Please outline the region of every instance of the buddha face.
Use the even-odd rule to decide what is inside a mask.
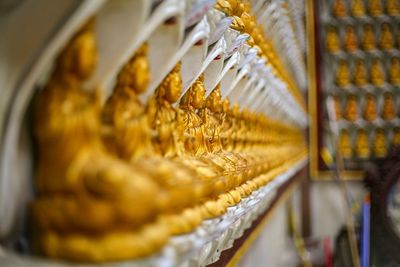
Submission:
[[[346,33],[349,34],[354,34],[354,30],[353,26],[349,25],[347,25],[346,28]]]
[[[387,23],[383,23],[381,27],[381,30],[384,32],[389,32],[390,30],[389,24]]]
[[[194,89],[193,93],[192,94],[192,103],[191,101],[192,106],[196,109],[200,109],[204,107],[205,101],[205,90],[204,85],[200,82],[196,82],[193,89]]]
[[[207,107],[214,112],[220,112],[222,111],[221,102],[221,96],[220,92],[217,88],[212,91],[207,100]]]
[[[229,111],[230,106],[230,102],[228,98],[225,98],[222,103],[222,110],[225,114],[226,113]]]
[[[175,73],[171,73],[169,77],[169,81],[166,86],[165,91],[165,97],[169,103],[174,103],[179,99],[181,91],[181,84],[182,82],[179,74]]]
[[[373,28],[371,24],[367,24],[365,25],[364,26],[364,31],[370,33],[373,31]]]
[[[140,57],[135,60],[132,65],[133,71],[134,69],[133,76],[132,87],[137,93],[141,93],[145,91],[146,90],[150,80],[149,69],[149,65],[147,59],[144,57]]]

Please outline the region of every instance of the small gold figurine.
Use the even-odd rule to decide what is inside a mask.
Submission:
[[[383,23],[381,26],[381,32],[380,36],[379,43],[380,48],[385,50],[389,50],[393,48],[393,37],[391,32],[390,25],[387,23]]]
[[[355,152],[358,158],[360,158],[365,159],[370,157],[369,141],[368,138],[366,131],[363,129],[358,129],[356,139]]]
[[[379,59],[378,58],[374,58],[371,65],[370,74],[371,83],[376,86],[380,86],[384,85],[385,81],[385,77],[382,65]]]
[[[363,36],[362,41],[363,49],[367,51],[368,51],[372,50],[376,48],[375,43],[375,37],[373,27],[371,24],[364,24],[363,29]]]
[[[353,52],[357,50],[358,48],[358,42],[356,33],[354,27],[351,25],[347,25],[345,30],[344,41],[344,45],[345,49],[349,52]]]
[[[391,120],[395,118],[396,118],[395,104],[394,101],[393,94],[389,92],[385,92],[384,94],[384,98],[382,112],[382,118],[385,120]]]
[[[365,101],[363,115],[364,119],[368,121],[372,121],[376,119],[377,117],[377,107],[376,102],[372,94],[367,94],[366,99],[366,103]]]
[[[357,120],[358,118],[358,109],[357,100],[356,96],[352,95],[351,95],[349,96],[348,96],[346,105],[345,114],[345,118],[350,121],[353,122]]]
[[[400,62],[398,58],[394,57],[391,58],[391,63],[389,73],[389,79],[391,84],[397,86],[399,86],[400,84]]]
[[[383,10],[381,0],[368,0],[368,8],[369,14],[371,14],[373,16],[379,16],[383,14]]]
[[[332,7],[332,12],[333,16],[338,18],[347,16],[347,9],[346,4],[344,0],[334,0]]]
[[[359,58],[356,62],[355,71],[353,77],[354,84],[358,86],[363,86],[367,84],[367,71],[365,65],[366,65],[364,60]]]
[[[153,97],[149,102],[148,107],[149,120],[152,128],[157,134],[153,139],[153,144],[160,155],[171,158],[183,155],[185,149],[179,139],[180,134],[176,131],[180,129],[178,126],[177,113],[173,106],[174,103],[179,99],[182,86],[182,82],[180,72],[181,66],[181,62],[178,62],[158,87]]]
[[[341,59],[337,68],[336,73],[335,81],[336,83],[339,87],[345,87],[350,84],[350,74],[349,67],[346,60]]]
[[[381,128],[377,128],[379,129],[376,129],[374,138],[373,142],[373,146],[374,156],[378,158],[381,158],[386,156],[387,154],[388,147],[387,147],[385,131]]]
[[[333,27],[334,26],[329,26],[327,30],[326,43],[326,47],[329,52],[332,53],[338,52],[340,49],[340,43],[337,28]]]
[[[352,15],[356,17],[365,16],[365,8],[363,0],[352,0],[351,9]]]
[[[394,16],[399,15],[399,11],[400,9],[398,0],[387,0],[386,2],[386,6],[387,14],[391,15],[389,16]]]
[[[394,128],[393,132],[392,141],[392,146],[396,146],[400,145],[400,129],[399,127],[395,127],[397,128]]]
[[[347,159],[351,158],[353,153],[351,144],[350,137],[348,130],[344,129],[343,128],[340,132],[339,139],[339,152],[343,158]]]

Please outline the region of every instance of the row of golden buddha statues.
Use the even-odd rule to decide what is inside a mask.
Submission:
[[[393,93],[389,92],[384,92],[382,102],[378,103],[378,100],[376,95],[368,93],[361,97],[351,94],[347,96],[341,98],[337,95],[333,96],[334,102],[336,119],[344,119],[350,122],[355,122],[360,119],[370,122],[372,122],[379,118],[385,121],[391,121],[397,118],[398,110],[395,99]]]
[[[333,0],[331,5],[330,14],[337,18],[349,17],[350,16],[357,17],[361,17],[369,15],[372,16],[381,16],[383,15],[396,16],[400,15],[400,4],[398,0]]]
[[[65,46],[56,60],[54,70],[45,88],[40,91],[35,102],[35,123],[34,132],[37,145],[36,190],[37,195],[31,206],[34,229],[33,241],[36,251],[48,257],[83,262],[98,262],[130,259],[149,255],[158,251],[166,244],[170,236],[192,232],[205,220],[221,216],[231,206],[236,204],[306,155],[302,130],[268,119],[265,115],[253,112],[221,97],[220,86],[216,86],[206,99],[203,74],[181,98],[182,83],[179,62],[163,80],[147,103],[142,103],[138,96],[146,90],[150,80],[147,43],[143,44],[119,72],[112,95],[102,105],[99,90],[89,91],[83,89],[83,84],[91,75],[98,62],[93,19],[80,29]],[[256,45],[264,46],[258,35],[251,33]],[[261,46],[261,51],[269,50]]]
[[[378,158],[382,158],[386,156],[388,152],[390,147],[400,145],[400,128],[397,127],[392,129],[380,128],[369,130],[363,128],[359,128],[353,131],[346,129],[341,129],[339,136],[339,148],[341,155],[344,159],[363,159]]]
[[[397,57],[392,57],[387,59],[376,57],[369,59],[358,57],[350,61],[351,60],[340,59],[334,72],[334,81],[338,88],[345,88],[350,85],[354,85],[358,87],[362,87],[367,85],[371,85],[375,87],[381,87],[386,84],[390,84],[393,86],[400,86],[400,59]],[[353,64],[353,68],[349,67]]]
[[[400,25],[392,24],[387,22],[377,23],[378,27],[373,24],[368,22],[361,25],[347,24],[340,26],[328,25],[326,29],[326,39],[325,46],[328,52],[332,53],[336,53],[340,51],[345,51],[351,53],[362,50],[363,51],[372,51],[376,50],[389,51],[395,49],[400,49],[400,31],[399,29]]]

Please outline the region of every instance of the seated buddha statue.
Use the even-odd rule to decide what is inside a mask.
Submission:
[[[123,67],[118,75],[116,85],[112,94],[106,102],[102,112],[103,130],[103,138],[108,147],[110,152],[116,156],[129,162],[136,163],[140,165],[144,172],[148,173],[153,179],[164,191],[166,202],[161,212],[165,215],[172,215],[173,221],[169,220],[168,225],[172,234],[180,234],[194,229],[201,221],[195,216],[191,218],[186,218],[178,214],[186,215],[187,211],[182,210],[193,207],[201,201],[203,188],[201,181],[196,172],[185,166],[176,162],[163,158],[157,154],[152,145],[152,135],[147,114],[144,105],[140,102],[138,95],[146,90],[150,79],[149,65],[147,57],[147,42],[138,49],[135,54]]]
[[[349,97],[348,95],[345,111],[345,118],[350,121],[353,122],[357,120],[358,118],[358,110],[357,99],[355,95],[350,95]]]
[[[391,63],[389,71],[389,79],[391,84],[395,86],[399,86],[400,84],[400,62],[398,58],[394,57],[391,58]]]
[[[367,94],[366,99],[364,106],[363,115],[364,119],[368,121],[374,121],[377,117],[377,111],[376,102],[372,94]]]
[[[385,92],[384,95],[383,105],[382,110],[382,118],[385,120],[391,120],[396,118],[396,113],[394,99],[393,94],[389,92]]]
[[[206,131],[205,130],[207,148],[209,153],[206,157],[209,158],[218,165],[225,167],[225,175],[227,176],[231,175],[232,180],[233,178],[232,184],[237,185],[241,183],[245,178],[241,176],[246,172],[246,161],[236,153],[228,152],[223,150],[221,142],[221,127],[223,123],[220,119],[222,111],[222,102],[221,98],[220,85],[218,84],[209,95],[206,100],[205,106],[199,110],[199,114],[203,121]]]
[[[155,221],[158,212],[164,202],[160,188],[147,174],[141,172],[139,167],[125,162],[108,153],[104,147],[101,139],[100,106],[99,94],[83,90],[83,82],[88,79],[96,66],[97,54],[93,21],[89,21],[73,36],[60,53],[55,63],[55,68],[46,87],[39,93],[36,104],[35,127],[34,131],[38,147],[37,170],[36,174],[37,196],[31,206],[35,230],[33,239],[40,252],[49,257],[72,261],[91,262],[116,261],[149,255],[162,247],[167,242],[168,232],[163,223]],[[118,250],[108,249],[118,243]]]
[[[347,25],[345,29],[344,40],[344,48],[349,52],[353,52],[357,50],[358,48],[358,42],[356,33],[353,26],[351,25]]]
[[[397,128],[394,128],[393,132],[392,141],[392,146],[396,146],[400,145],[400,129],[399,127],[395,127]]]
[[[181,99],[179,106],[179,113],[181,118],[184,135],[183,140],[185,151],[193,155],[198,157],[203,155],[208,152],[205,137],[205,129],[202,118],[198,115],[196,111],[204,107],[205,101],[204,72],[199,77],[189,89]]]
[[[399,2],[396,0],[387,0],[386,3],[386,8],[387,14],[391,15],[389,16],[394,16],[399,15],[400,11]]]
[[[376,86],[380,86],[384,85],[385,81],[385,77],[382,65],[379,59],[378,58],[374,58],[370,67],[370,75],[371,83]]]
[[[178,123],[177,113],[173,106],[174,103],[179,99],[181,91],[181,86],[182,82],[180,72],[181,66],[181,62],[178,62],[158,87],[154,95],[148,104],[147,111],[151,127],[157,134],[153,139],[153,145],[158,153],[165,157],[173,158],[174,157],[183,155],[184,151],[184,147],[179,140],[179,133],[176,131],[179,130]]]
[[[335,27],[331,26],[327,28],[326,43],[326,47],[329,52],[332,53],[338,52],[340,49],[340,43],[337,29]]]
[[[386,157],[388,149],[386,141],[386,137],[385,132],[382,128],[378,128],[377,130],[376,128],[375,134],[372,145],[373,147],[374,156],[378,158]]]
[[[351,158],[353,153],[351,144],[349,132],[345,129],[342,129],[339,136],[339,147],[338,147],[340,155],[344,158],[346,159]]]
[[[362,41],[363,49],[367,51],[372,50],[376,48],[375,43],[375,37],[373,27],[371,24],[364,24],[363,29],[363,36]]]
[[[347,16],[347,9],[346,4],[344,0],[334,0],[333,4],[332,5],[332,12],[333,16],[338,18]]]
[[[385,50],[389,50],[393,48],[393,38],[390,27],[388,23],[383,23],[381,26],[381,31],[380,35],[379,44],[380,48]]]
[[[366,131],[363,129],[358,129],[356,139],[355,152],[358,158],[364,158],[362,159],[369,158],[370,156],[369,142],[368,137]]]
[[[352,0],[351,9],[352,15],[355,17],[365,16],[365,8],[363,0]]]
[[[336,71],[335,80],[336,84],[340,87],[345,87],[350,84],[350,74],[349,67],[346,61],[342,59],[339,62],[339,64]]]
[[[179,62],[157,89],[154,97],[149,104],[147,113],[148,112],[153,129],[157,132],[157,137],[154,138],[155,146],[159,146],[163,156],[172,160],[183,164],[197,173],[200,178],[204,188],[202,203],[199,208],[201,218],[208,218],[222,215],[226,210],[226,206],[222,203],[214,201],[205,201],[224,193],[227,187],[223,173],[224,168],[216,164],[210,160],[202,159],[199,155],[205,150],[198,137],[201,137],[201,128],[196,123],[196,114],[193,112],[196,105],[201,105],[201,99],[190,98],[191,101],[185,97],[178,111],[172,105],[179,99],[182,86],[180,71],[180,64]],[[201,96],[201,91],[195,98]],[[193,95],[191,89],[189,94]]]
[[[375,16],[379,16],[383,14],[383,9],[382,5],[381,0],[369,0],[368,3],[368,11],[370,15]]]
[[[367,84],[367,76],[366,65],[364,60],[359,58],[360,59],[357,59],[354,73],[353,78],[354,84],[358,86],[363,86]]]

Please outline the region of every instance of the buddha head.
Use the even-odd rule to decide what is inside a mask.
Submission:
[[[133,69],[132,85],[133,89],[138,93],[142,93],[146,90],[150,80],[150,76],[149,63],[147,59],[148,46],[145,42],[139,49],[136,53],[132,61],[132,71]]]
[[[225,98],[222,102],[222,110],[226,115],[229,112],[230,108],[230,102],[228,98]]]
[[[221,97],[220,84],[218,84],[210,94],[207,99],[206,104],[207,108],[208,108],[213,112],[220,113],[222,110],[222,102]]]
[[[197,79],[192,88],[191,101],[191,105],[196,109],[200,109],[204,107],[205,101],[205,96],[206,90],[204,84],[204,74],[201,74],[199,78]]]
[[[93,72],[97,64],[98,58],[97,50],[96,45],[94,33],[94,21],[95,20],[91,19],[78,31],[72,39],[66,46],[57,59],[55,72],[58,74],[68,74],[73,76],[81,80],[86,80]]]
[[[364,24],[363,29],[364,32],[371,33],[373,32],[373,28],[372,24]]]
[[[390,32],[390,26],[389,24],[385,22],[385,24],[384,22],[381,26],[381,29],[382,33],[386,33]]]
[[[150,80],[150,75],[149,66],[147,58],[148,44],[144,43],[137,51],[135,54],[121,70],[117,78],[117,87],[127,87],[133,90],[139,94],[146,90]]]
[[[171,103],[175,103],[179,98],[181,93],[182,82],[180,72],[181,66],[181,62],[178,62],[173,69],[164,80],[159,89],[163,92],[160,92],[162,97],[166,100]]]

